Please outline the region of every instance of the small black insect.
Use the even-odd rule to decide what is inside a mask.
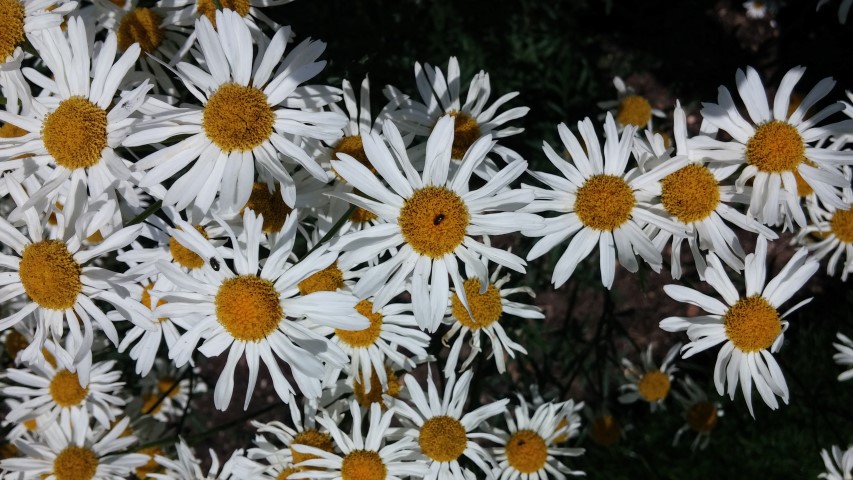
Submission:
[[[211,266],[214,271],[219,271],[220,267],[220,265],[218,261],[214,258],[210,258],[209,262]]]
[[[445,219],[445,215],[443,214],[438,214],[434,219],[434,225],[439,225]]]

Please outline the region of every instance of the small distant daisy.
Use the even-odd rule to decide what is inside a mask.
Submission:
[[[589,423],[588,433],[593,442],[602,447],[611,447],[617,444],[625,435],[626,429],[618,419],[611,414],[605,412],[597,416],[591,417]]]
[[[633,146],[635,127],[627,126],[620,137],[612,115],[608,114],[604,126],[606,138],[603,151],[590,118],[577,123],[585,147],[581,145],[565,124],[558,125],[559,135],[572,160],[568,162],[558,154],[547,143],[543,144],[544,153],[564,177],[532,170],[529,174],[550,188],[535,188],[536,199],[523,210],[533,212],[556,211],[560,215],[544,219],[544,228],[521,230],[525,236],[544,237],[536,243],[527,255],[528,260],[538,258],[569,238],[571,242],[554,267],[552,281],[558,288],[570,278],[578,264],[598,246],[602,284],[610,289],[615,275],[616,259],[629,271],[636,272],[639,268],[635,255],[636,251],[657,273],[662,265],[661,252],[640,228],[647,223],[680,236],[687,235],[684,227],[654,212],[650,203],[643,201],[644,191],[669,172],[666,168],[656,168],[641,175],[635,170],[625,173]]]
[[[504,234],[518,231],[522,225],[533,229],[542,222],[537,216],[514,211],[534,198],[529,190],[507,188],[526,168],[527,162],[520,159],[511,162],[481,188],[470,190],[469,181],[474,168],[482,161],[493,144],[490,136],[482,137],[470,147],[455,175],[448,179],[454,119],[445,115],[439,120],[427,141],[425,169],[419,174],[413,167],[401,141],[392,141],[390,150],[381,137],[374,133],[363,137],[364,147],[372,166],[390,184],[390,191],[370,170],[355,159],[345,154],[332,161],[333,169],[361,192],[367,192],[370,196],[342,193],[338,196],[375,214],[385,222],[340,237],[333,247],[342,251],[341,261],[350,264],[369,262],[390,248],[399,247],[398,253],[367,269],[353,289],[361,299],[374,295],[374,310],[381,308],[398,292],[399,287],[410,280],[414,314],[421,328],[433,331],[439,326],[446,309],[450,280],[461,295],[462,304],[468,306],[458,265],[459,259],[481,279],[481,289],[488,284],[488,273],[480,256],[523,273],[525,261],[513,254],[481,243],[474,236]],[[389,139],[400,138],[395,126],[388,121],[383,126]]]
[[[263,170],[282,184],[282,197],[289,206],[295,205],[295,184],[280,158],[291,159],[321,181],[327,181],[327,173],[301,147],[289,139],[292,134],[331,142],[339,138],[346,119],[339,113],[307,110],[301,108],[316,109],[339,99],[338,90],[330,87],[299,85],[317,75],[325,65],[325,61],[316,61],[326,46],[321,42],[307,40],[298,45],[285,57],[290,28],[279,29],[265,50],[256,51],[248,28],[236,12],[216,11],[218,31],[205,16],[196,22],[199,43],[209,73],[192,63],[182,62],[176,65],[177,73],[184,85],[203,106],[186,105],[168,110],[139,126],[126,142],[128,146],[148,145],[179,136],[188,136],[177,143],[158,150],[136,163],[134,169],[146,172],[139,184],[144,188],[160,185],[186,167],[191,167],[172,183],[164,197],[164,205],[174,205],[180,210],[192,205],[202,212],[207,212],[217,197],[224,212],[237,212],[250,198],[257,170]]]
[[[155,455],[155,461],[165,469],[165,473],[148,473],[149,477],[161,480],[223,480],[253,478],[260,472],[261,466],[256,464],[244,456],[244,451],[240,449],[234,451],[226,463],[221,466],[217,455],[213,449],[209,449],[211,461],[208,473],[204,474],[201,468],[201,462],[184,440],[180,440],[175,446],[178,458],[173,459],[160,455]]]
[[[404,437],[392,443],[386,441],[395,412],[393,408],[388,409],[383,413],[379,404],[372,404],[370,408],[368,430],[365,437],[362,431],[362,414],[356,401],[351,401],[350,412],[352,420],[352,435],[346,435],[338,425],[325,414],[317,419],[330,433],[341,454],[326,451],[313,447],[294,443],[293,449],[301,453],[314,455],[316,457],[297,464],[296,468],[307,467],[315,470],[291,474],[288,479],[312,479],[381,480],[401,478],[409,476],[421,477],[426,475],[428,467],[424,461],[415,459],[414,452],[418,449],[412,438]]]
[[[834,361],[841,366],[853,366],[853,340],[852,340],[843,334],[837,332],[837,337],[840,343],[834,343],[833,345],[838,352],[833,357]],[[853,378],[853,367],[838,375],[838,381],[844,381]]]
[[[750,0],[743,3],[743,7],[745,8],[747,17],[755,19],[762,19],[767,15],[768,11],[768,7],[766,1],[758,0]]]
[[[442,342],[447,344],[449,340],[456,336],[447,358],[444,370],[446,376],[450,375],[456,368],[467,333],[471,334],[471,349],[466,360],[460,365],[462,370],[467,369],[482,349],[480,337],[481,332],[487,336],[492,346],[490,356],[494,356],[498,372],[503,374],[506,370],[506,355],[513,359],[516,352],[527,355],[524,347],[510,339],[500,321],[510,315],[526,319],[545,319],[544,315],[538,307],[510,300],[509,296],[518,293],[524,293],[533,298],[536,294],[528,287],[503,288],[510,279],[510,274],[500,276],[500,265],[491,275],[486,291],[481,293],[480,278],[467,278],[463,285],[468,302],[469,309],[464,306],[455,293],[451,294],[449,316],[444,322],[452,324],[451,328],[442,338]],[[488,260],[484,262],[488,270]]]
[[[841,262],[840,269],[840,278],[845,282],[853,268],[853,193],[849,188],[844,191],[845,208],[835,208],[829,205],[825,210],[825,214],[815,223],[807,225],[798,231],[796,237],[797,241],[805,246],[816,260],[820,260],[829,255],[829,259],[827,263],[827,274],[834,277],[839,271],[839,261]],[[814,236],[818,236],[821,240],[811,241]]]
[[[837,446],[832,446],[831,453],[825,449],[821,450],[821,457],[826,468],[826,472],[819,474],[817,477],[829,480],[849,480],[853,479],[853,446],[848,447],[844,452]]]
[[[200,378],[198,367],[186,366],[180,369],[174,367],[172,363],[162,359],[157,359],[153,373],[145,377],[139,382],[143,389],[140,408],[141,413],[150,415],[155,419],[161,422],[167,422],[171,419],[182,414],[192,395],[207,392],[207,387]],[[194,368],[195,372],[186,372],[190,368]]]
[[[616,76],[613,80],[613,84],[617,91],[617,100],[598,102],[599,108],[606,109],[609,113],[613,114],[620,131],[626,127],[631,126],[641,129],[652,129],[653,117],[662,118],[666,117],[664,112],[651,106],[650,102],[644,97],[636,93],[633,88],[627,86],[622,78]]]
[[[719,418],[723,416],[724,412],[719,402],[713,402],[709,400],[703,388],[698,385],[689,376],[679,383],[684,390],[674,390],[673,395],[683,408],[686,423],[677,431],[672,445],[677,444],[683,434],[691,430],[697,434],[691,446],[693,450],[706,448],[710,440],[711,433],[716,426]]]
[[[487,479],[494,479],[493,469],[495,465],[494,459],[475,439],[486,440],[497,443],[501,443],[500,439],[491,434],[478,432],[478,427],[486,420],[504,411],[509,401],[505,399],[493,402],[466,413],[464,409],[473,373],[469,370],[464,372],[458,380],[454,374],[447,379],[444,394],[439,393],[433,381],[430,368],[427,380],[428,395],[421,387],[412,375],[406,376],[405,382],[415,408],[402,401],[396,401],[393,405],[399,416],[415,425],[403,430],[404,437],[417,438],[421,453],[425,458],[428,465],[428,472],[422,477],[426,480],[457,480],[466,478],[459,461],[463,456],[475,464]]]
[[[800,203],[797,176],[801,177],[824,205],[844,208],[838,189],[849,185],[838,167],[853,163],[853,152],[835,150],[825,147],[810,146],[816,141],[832,133],[843,133],[848,126],[843,122],[820,126],[816,125],[829,116],[844,109],[844,103],[837,102],[824,108],[817,113],[806,116],[806,112],[818,101],[828,94],[836,82],[826,77],[814,87],[795,110],[789,114],[789,105],[793,88],[805,72],[805,68],[797,67],[788,71],[781,81],[771,109],[768,104],[764,86],[755,69],[747,67],[746,72],[738,70],[736,76],[738,91],[749,115],[749,120],[740,114],[727,88],[720,86],[718,104],[705,103],[701,112],[705,122],[726,132],[732,137],[732,141],[722,141],[702,136],[691,139],[690,146],[695,154],[725,164],[746,166],[735,183],[740,189],[752,178],[749,214],[766,224],[773,226],[786,221],[789,213],[798,226],[805,226],[807,222]]]
[[[63,414],[56,422],[48,424],[35,442],[17,442],[15,445],[26,458],[11,458],[0,461],[0,469],[9,472],[20,472],[21,478],[38,478],[112,480],[128,478],[135,467],[145,464],[148,459],[147,455],[132,453],[122,453],[138,441],[127,429],[130,419],[126,417],[122,419],[109,429],[90,427],[88,416],[82,410]]]
[[[191,277],[170,263],[160,262],[161,273],[178,288],[170,292],[153,292],[167,302],[155,308],[154,315],[169,317],[187,329],[169,352],[169,356],[180,367],[189,361],[200,339],[205,340],[197,350],[208,357],[216,357],[228,350],[228,360],[214,389],[214,403],[219,410],[226,410],[231,400],[234,384],[234,371],[240,358],[245,355],[249,368],[248,382],[244,408],[248,408],[258,375],[259,360],[263,361],[271,375],[276,392],[286,404],[293,399],[293,386],[281,371],[277,358],[287,363],[300,390],[311,399],[321,394],[320,381],[325,372],[324,363],[343,364],[347,359],[346,354],[330,341],[302,324],[306,321],[335,328],[363,329],[369,327],[369,320],[356,314],[353,296],[335,292],[321,291],[299,296],[298,284],[310,275],[327,267],[334,261],[336,254],[327,252],[324,245],[294,265],[288,263],[295,240],[296,228],[296,215],[289,216],[283,231],[288,232],[261,266],[259,255],[262,221],[250,209],[244,212],[245,242],[238,242],[233,231],[227,228],[233,249],[234,272],[211,243],[194,230],[174,230],[170,232],[177,240],[202,258],[215,260],[216,268],[208,261],[198,277]]]
[[[729,396],[733,399],[739,382],[750,413],[753,417],[752,390],[753,383],[764,401],[771,409],[778,409],[777,395],[787,404],[789,397],[789,391],[783,374],[772,354],[780,350],[788,324],[784,318],[812,299],[806,299],[780,315],[778,308],[799,291],[820,266],[816,261],[808,258],[806,249],[799,249],[775,278],[765,284],[767,241],[759,236],[755,252],[747,256],[745,270],[746,296],[740,296],[715,255],[709,253],[705,280],[725,299],[726,304],[693,289],[677,285],[666,285],[663,290],[673,299],[698,306],[709,313],[698,317],[670,317],[660,321],[660,328],[670,332],[686,331],[691,341],[683,348],[683,358],[689,357],[724,342],[717,356],[714,379],[718,393],[722,395],[727,383]]]
[[[838,14],[839,22],[844,25],[850,10],[853,5],[853,0],[841,0],[841,3],[839,7]],[[818,0],[817,9],[820,9],[823,5],[828,3],[831,0]]]
[[[619,398],[620,403],[632,403],[640,399],[649,403],[652,411],[664,406],[664,402],[669,394],[674,377],[674,373],[678,369],[674,366],[673,361],[682,345],[678,343],[670,348],[659,367],[657,367],[653,359],[653,344],[649,345],[647,350],[641,356],[643,365],[639,368],[626,358],[622,358],[623,372],[628,382],[620,387],[620,391],[624,392]]]

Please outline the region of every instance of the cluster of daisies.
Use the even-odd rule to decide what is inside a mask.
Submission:
[[[669,297],[704,308],[706,316],[665,318],[661,329],[687,333],[690,343],[672,349],[658,369],[647,352],[642,369],[627,363],[623,401],[642,399],[659,406],[669,391],[674,361],[722,344],[713,376],[717,391],[734,397],[739,383],[751,413],[753,384],[765,403],[774,409],[790,395],[776,358],[788,325],[785,317],[809,300],[779,312],[818,269],[818,260],[829,255],[828,272],[846,277],[853,268],[853,223],[849,143],[853,120],[828,121],[853,109],[842,101],[813,112],[834,83],[826,79],[796,103],[791,93],[805,70],[796,67],[783,78],[771,107],[756,71],[737,72],[737,87],[748,117],[722,87],[717,102],[703,106],[701,134],[689,137],[684,110],[675,107],[674,147],[652,127],[653,118],[665,115],[617,79],[618,100],[606,103],[603,125],[589,119],[557,127],[562,146],[542,145],[552,171],[536,171],[502,140],[523,131],[516,123],[529,109],[506,107],[516,92],[493,99],[488,73],[480,72],[463,88],[459,65],[453,57],[445,68],[415,64],[415,95],[389,85],[383,91],[383,107],[374,112],[369,81],[332,86],[313,83],[325,66],[323,41],[298,39],[259,10],[288,0],[161,2],[143,8],[134,1],[0,0],[0,86],[6,107],[0,111],[0,322],[7,365],[0,377],[7,415],[1,478],[149,478],[536,479],[581,475],[569,459],[584,452],[572,444],[581,433],[580,404],[568,399],[469,397],[473,364],[482,352],[504,375],[508,360],[527,353],[512,326],[544,318],[529,287],[515,286],[531,259],[554,258],[552,283],[561,287],[595,250],[603,287],[612,288],[618,264],[635,273],[643,262],[658,273],[669,249],[672,278],[696,272],[723,300],[677,284],[665,287]],[[205,472],[192,447],[180,438],[192,398],[208,391],[197,370],[211,358],[220,358],[221,374],[210,388],[215,409],[228,410],[237,386],[248,410],[262,367],[289,419],[256,424],[255,447],[238,450],[222,465],[214,453]],[[687,424],[703,443],[721,411],[695,383],[686,379],[681,389]],[[778,275],[766,282],[767,241],[778,238],[773,229],[796,230],[803,245]],[[604,444],[620,434],[612,416],[594,420],[589,434]],[[525,258],[511,252],[503,235],[518,233],[535,239]],[[853,344],[839,333],[839,364],[852,364]],[[738,238],[757,238],[754,253],[746,254]],[[746,277],[742,295],[726,271]],[[681,265],[685,243],[694,258],[691,267]]]

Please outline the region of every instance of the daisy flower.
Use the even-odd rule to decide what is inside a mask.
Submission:
[[[371,261],[391,247],[400,248],[396,255],[368,268],[354,288],[355,295],[363,299],[375,294],[374,310],[382,308],[409,279],[415,316],[421,328],[433,331],[438,327],[445,312],[450,292],[448,276],[461,296],[462,305],[468,306],[458,265],[459,259],[481,279],[481,290],[488,285],[488,273],[480,256],[523,273],[525,261],[511,253],[488,246],[476,240],[473,236],[505,234],[518,231],[521,225],[533,229],[542,222],[537,216],[513,211],[532,200],[532,192],[525,189],[508,189],[509,184],[524,172],[528,162],[519,159],[510,163],[481,188],[469,190],[469,180],[474,168],[483,160],[493,143],[489,134],[476,141],[467,152],[458,171],[452,178],[448,178],[454,119],[445,115],[437,123],[427,142],[425,168],[420,175],[412,166],[398,131],[392,123],[384,122],[384,133],[390,142],[391,150],[376,132],[363,137],[364,148],[373,167],[392,186],[390,191],[369,169],[345,153],[331,163],[335,171],[361,192],[368,192],[372,198],[354,194],[340,193],[336,195],[375,214],[385,222],[343,236],[336,240],[334,248],[343,251],[341,262],[353,265]]]
[[[470,352],[460,368],[465,371],[481,350],[481,332],[487,336],[492,346],[490,356],[494,356],[498,372],[503,374],[506,370],[506,355],[513,359],[516,352],[527,355],[523,346],[510,339],[500,321],[510,315],[526,319],[545,319],[544,315],[538,307],[510,300],[509,296],[518,293],[524,293],[533,298],[536,294],[528,287],[503,288],[510,279],[510,274],[500,276],[500,265],[491,275],[486,291],[482,292],[479,278],[468,278],[463,284],[470,311],[461,303],[459,296],[453,293],[450,300],[449,317],[444,320],[452,325],[450,329],[441,339],[446,346],[451,338],[456,336],[445,363],[444,374],[448,376],[455,370],[467,334],[471,333]],[[483,261],[488,270],[488,260]]]
[[[807,223],[798,197],[797,174],[809,186],[824,205],[845,208],[837,188],[850,186],[838,167],[853,163],[853,152],[834,150],[826,147],[810,146],[814,142],[832,133],[846,131],[851,120],[818,127],[819,122],[831,115],[844,109],[843,102],[837,102],[807,117],[806,112],[818,101],[828,94],[836,82],[826,77],[814,87],[792,113],[788,114],[791,94],[796,84],[805,72],[805,68],[795,67],[785,74],[776,93],[771,112],[762,82],[754,68],[747,67],[746,72],[738,70],[736,76],[738,91],[749,115],[749,120],[740,114],[728,89],[720,86],[717,104],[705,103],[701,112],[705,122],[730,134],[732,140],[726,142],[702,136],[691,139],[690,146],[695,154],[723,164],[746,166],[735,183],[740,189],[752,178],[752,187],[748,213],[767,225],[776,225],[789,220],[788,215],[801,227]]]
[[[557,457],[582,455],[585,450],[581,448],[568,448],[555,446],[572,429],[576,430],[578,426],[571,426],[563,422],[574,406],[572,401],[554,404],[550,402],[540,405],[532,414],[525,399],[519,396],[520,405],[514,408],[514,416],[505,412],[508,432],[498,431],[498,436],[501,440],[501,446],[494,449],[495,457],[499,464],[498,469],[500,480],[520,479],[525,480],[555,478],[559,480],[566,480],[566,474],[576,476],[585,474],[584,472],[572,470],[562,463]]]
[[[65,0],[1,0],[0,5],[0,23],[3,27],[3,31],[0,35],[0,84],[9,78],[5,76],[20,68],[20,62],[23,57],[23,48],[28,38],[32,38],[42,34],[46,30],[58,27],[62,24],[65,15],[77,8],[78,2]],[[8,102],[14,105],[18,102]]]
[[[652,129],[652,117],[665,118],[665,113],[658,109],[653,108],[648,100],[644,97],[637,94],[634,89],[626,85],[623,79],[617,76],[613,80],[613,84],[617,91],[617,100],[598,102],[599,108],[605,109],[610,113],[615,115],[615,119],[620,131],[626,127],[631,126],[638,128],[643,128]]]
[[[850,10],[853,5],[853,0],[841,0],[841,3],[839,7],[838,14],[839,22],[845,25],[848,14]],[[817,9],[820,9],[823,5],[827,4],[830,0],[818,0]]]
[[[796,241],[805,246],[815,260],[820,260],[829,255],[829,259],[827,263],[827,274],[834,277],[839,271],[839,261],[841,261],[840,274],[842,281],[846,281],[849,274],[853,268],[853,191],[845,187],[843,195],[845,206],[841,208],[828,207],[824,209],[824,213],[818,221],[804,227],[797,232]],[[815,236],[820,237],[818,241],[807,241]]]
[[[63,414],[56,422],[49,424],[36,441],[18,442],[14,444],[25,457],[0,460],[0,469],[10,472],[19,472],[22,478],[85,478],[95,480],[119,480],[129,477],[134,468],[147,462],[147,455],[132,453],[120,453],[137,442],[137,438],[128,431],[129,418],[123,418],[111,428],[90,428],[89,419],[84,411],[71,411]]]
[[[191,204],[203,213],[208,211],[217,195],[225,212],[237,212],[250,198],[256,170],[263,170],[282,184],[282,197],[290,207],[295,204],[295,183],[278,157],[292,159],[319,180],[326,181],[327,175],[317,162],[288,137],[294,135],[329,141],[338,139],[347,119],[334,112],[299,110],[303,108],[316,109],[338,100],[337,89],[320,86],[298,86],[320,73],[326,61],[316,61],[325,48],[325,43],[307,40],[299,44],[284,59],[290,28],[278,29],[266,48],[256,52],[248,28],[237,13],[226,9],[215,13],[221,28],[216,29],[205,16],[196,22],[198,41],[208,72],[189,62],[177,63],[175,72],[189,91],[203,106],[170,107],[166,112],[139,126],[126,142],[129,147],[161,142],[176,136],[188,136],[179,142],[150,154],[134,165],[135,170],[146,171],[139,184],[144,188],[159,185],[190,165],[184,174],[174,179],[163,200],[165,205],[175,205],[180,211]]]
[[[150,415],[160,422],[167,422],[171,419],[182,414],[192,395],[207,392],[207,387],[200,379],[200,372],[199,367],[186,366],[180,369],[175,367],[172,363],[162,359],[158,359],[155,364],[154,373],[141,379],[139,383],[143,389],[140,408],[142,414]],[[194,372],[187,372],[188,368],[193,368]]]
[[[415,378],[411,375],[406,376],[405,383],[410,393],[414,408],[401,401],[392,403],[399,416],[411,422],[414,426],[403,431],[404,436],[417,439],[421,453],[426,459],[429,471],[423,476],[425,480],[466,479],[458,459],[464,456],[478,467],[486,479],[494,479],[493,469],[495,465],[492,456],[478,443],[473,439],[483,439],[501,444],[500,439],[491,434],[478,432],[478,427],[486,420],[504,411],[509,401],[505,399],[487,404],[465,414],[464,409],[472,376],[470,369],[464,372],[458,380],[454,374],[448,377],[443,396],[437,391],[429,368],[427,381],[428,395],[420,386]]]
[[[755,19],[761,19],[765,17],[768,13],[768,9],[767,2],[763,0],[750,0],[742,4],[746,12],[747,17]]]
[[[746,289],[745,296],[740,296],[715,255],[709,253],[706,280],[726,303],[692,289],[677,285],[666,285],[663,290],[673,299],[698,306],[709,313],[698,317],[670,317],[660,321],[660,328],[670,332],[686,331],[691,341],[682,350],[684,359],[722,343],[715,366],[714,379],[718,393],[722,395],[728,383],[728,394],[733,399],[739,382],[751,415],[755,416],[752,405],[752,389],[753,383],[764,401],[771,409],[778,409],[777,395],[787,404],[789,397],[789,391],[782,372],[772,353],[777,353],[781,348],[788,325],[785,317],[812,299],[806,299],[780,315],[778,308],[799,291],[820,266],[817,261],[808,258],[806,249],[799,249],[775,278],[765,284],[767,241],[759,236],[755,252],[747,256],[745,271]]]
[[[834,343],[833,345],[838,352],[832,356],[836,363],[843,366],[853,366],[853,340],[852,340],[843,334],[837,332],[837,337],[840,343]],[[838,375],[838,381],[844,381],[853,378],[853,368],[852,368]]]
[[[315,470],[292,474],[286,478],[297,479],[345,479],[376,480],[395,479],[410,476],[423,477],[427,472],[427,464],[421,460],[412,460],[417,447],[412,439],[405,437],[392,443],[386,441],[395,412],[393,408],[388,409],[383,413],[379,404],[372,404],[370,408],[368,430],[366,436],[362,433],[362,414],[356,401],[351,401],[350,408],[352,423],[352,435],[346,435],[335,422],[325,414],[317,419],[330,433],[341,455],[313,447],[294,443],[293,449],[301,453],[314,455],[316,458],[303,461],[295,466],[312,468]]]
[[[320,396],[320,379],[325,372],[324,363],[343,364],[348,357],[333,343],[304,325],[305,320],[334,328],[363,329],[369,327],[369,320],[356,314],[353,296],[335,292],[322,291],[300,296],[297,284],[312,274],[329,266],[337,256],[322,246],[294,265],[287,263],[294,245],[296,232],[295,215],[289,216],[284,229],[287,233],[261,266],[258,256],[262,222],[250,209],[244,213],[246,240],[241,245],[232,231],[224,222],[234,250],[234,272],[214,247],[195,230],[169,230],[176,239],[202,258],[215,259],[218,270],[208,261],[198,277],[192,277],[171,264],[162,261],[159,265],[163,275],[178,288],[172,292],[153,292],[168,302],[155,308],[154,315],[169,317],[187,329],[169,352],[169,356],[180,367],[189,361],[200,339],[205,338],[198,350],[208,357],[219,356],[228,349],[228,360],[214,390],[214,403],[221,411],[229,406],[234,386],[234,371],[240,358],[245,355],[249,369],[248,383],[244,409],[248,407],[258,374],[259,358],[267,366],[277,393],[286,404],[292,400],[293,387],[281,371],[276,357],[287,363],[301,392],[311,398]]]
[[[709,400],[703,388],[698,385],[689,376],[680,382],[683,390],[673,390],[673,395],[684,409],[685,423],[677,432],[672,445],[677,444],[683,434],[691,430],[695,432],[696,436],[691,446],[692,450],[706,448],[710,440],[711,433],[716,426],[719,418],[723,416],[724,412],[719,402],[713,402]]]
[[[130,181],[132,176],[125,160],[116,153],[135,121],[130,117],[143,103],[151,86],[146,81],[132,91],[119,91],[120,85],[140,54],[139,45],[132,45],[116,62],[117,41],[114,34],[108,34],[93,60],[93,47],[82,18],[74,17],[67,21],[67,36],[58,28],[45,31],[43,35],[33,38],[33,44],[42,60],[53,75],[49,78],[31,70],[30,80],[54,95],[31,98],[31,111],[14,114],[0,110],[0,121],[13,124],[27,132],[24,136],[0,140],[0,156],[10,157],[0,165],[0,171],[38,170],[36,174],[45,180],[43,186],[33,194],[24,208],[43,203],[51,203],[59,189],[70,181],[74,188],[88,189],[89,195],[95,198],[105,191],[116,190],[118,184]]]
[[[653,412],[659,407],[663,407],[664,403],[670,392],[671,385],[674,378],[673,374],[677,369],[672,362],[682,345],[678,343],[670,348],[659,367],[654,362],[652,353],[654,345],[650,344],[645,352],[641,354],[642,364],[639,368],[626,358],[622,358],[623,372],[628,382],[620,387],[620,391],[624,392],[619,398],[620,403],[632,403],[641,399],[649,404]]]
[[[242,449],[235,450],[226,463],[221,466],[217,455],[213,449],[209,449],[211,461],[208,473],[204,474],[201,468],[201,460],[197,458],[193,451],[181,438],[175,446],[178,458],[173,459],[160,455],[155,455],[155,461],[166,469],[165,473],[149,473],[149,477],[159,480],[224,480],[244,478],[254,478],[260,471],[261,467],[245,457]]]
[[[629,271],[636,272],[639,268],[634,252],[638,253],[657,273],[663,264],[661,254],[640,227],[647,223],[680,236],[686,235],[684,227],[654,212],[650,203],[641,200],[645,190],[669,172],[666,165],[639,175],[637,169],[625,173],[633,145],[635,127],[627,126],[620,137],[612,115],[608,114],[604,125],[606,138],[603,152],[590,118],[577,123],[585,147],[581,145],[565,124],[560,124],[557,131],[572,160],[571,164],[564,159],[547,143],[542,144],[545,154],[564,177],[531,170],[532,177],[547,185],[551,189],[535,188],[536,199],[523,210],[530,212],[557,211],[560,215],[545,219],[543,228],[522,230],[523,235],[542,237],[528,253],[527,259],[532,260],[546,253],[563,241],[572,238],[568,246],[554,267],[552,281],[557,288],[570,278],[578,264],[598,246],[602,284],[610,289],[615,275],[616,258]]]
[[[831,453],[823,448],[821,451],[821,457],[827,472],[821,474],[817,477],[829,480],[850,480],[853,476],[853,446],[847,448],[844,452],[837,446],[832,446]]]

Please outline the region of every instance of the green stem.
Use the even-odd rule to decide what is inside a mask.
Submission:
[[[314,251],[321,245],[327,242],[342,228],[345,223],[357,209],[357,205],[351,205],[344,215],[340,218],[337,221],[327,233],[306,253],[305,258],[309,255]]]
[[[141,223],[161,208],[163,203],[162,200],[158,200],[151,205],[138,215],[128,222],[125,226],[130,226],[135,225]]]

